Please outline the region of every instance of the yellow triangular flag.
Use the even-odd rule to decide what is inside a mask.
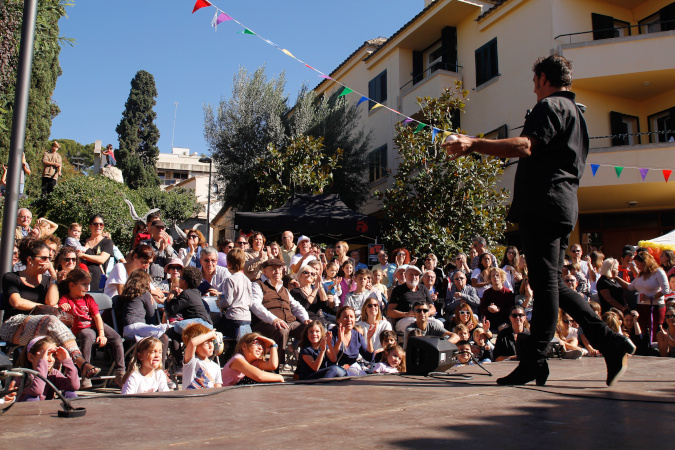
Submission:
[[[282,49],[282,53],[283,52],[289,56],[295,59],[297,59],[293,56],[295,55],[290,54],[292,53],[285,49]]]
[[[382,107],[383,107],[383,105],[379,103],[375,104],[370,110],[371,111],[377,108]]]

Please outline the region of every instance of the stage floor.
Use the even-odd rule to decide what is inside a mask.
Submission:
[[[18,404],[0,419],[0,448],[111,448],[115,447],[154,448],[161,446],[183,447],[272,448],[336,448],[340,447],[373,448],[461,448],[468,447],[517,448],[672,448],[672,422],[675,411],[675,359],[632,357],[623,380],[612,389],[605,386],[606,369],[603,358],[550,361],[551,373],[547,386],[503,387],[495,385],[495,379],[510,372],[517,363],[505,362],[485,365],[494,374],[492,378],[475,365],[447,372],[469,375],[473,379],[409,377],[392,375],[364,377],[326,383],[245,387],[221,391],[217,395],[188,398],[174,398],[179,392],[170,394],[173,398],[90,398],[74,403],[87,408],[86,417],[68,419],[55,417],[60,406],[58,401]]]

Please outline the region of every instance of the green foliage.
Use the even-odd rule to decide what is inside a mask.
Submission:
[[[340,148],[334,156],[327,156],[324,150],[323,139],[300,135],[291,139],[291,144],[283,149],[278,149],[271,144],[268,149],[268,154],[257,159],[256,164],[259,168],[257,174],[260,186],[254,211],[261,211],[270,210],[281,206],[289,200],[294,193],[317,194],[322,194],[325,187],[332,183],[334,170],[338,167],[338,162],[343,153]]]
[[[157,145],[160,135],[159,131],[154,122],[156,118],[156,113],[153,109],[156,103],[157,91],[153,75],[146,71],[142,70],[137,72],[131,82],[131,90],[120,122],[116,128],[119,139],[119,148],[115,153],[118,168],[122,171],[126,185],[134,189],[145,186],[159,186],[159,181],[154,169],[159,153]]]
[[[440,146],[442,141],[440,133],[432,144],[429,126],[415,133],[416,126],[399,123],[395,142],[398,148],[401,162],[392,188],[383,193],[376,193],[383,199],[385,218],[382,229],[385,242],[392,248],[403,245],[416,255],[431,251],[442,261],[457,252],[470,248],[474,235],[480,235],[493,242],[501,237],[505,229],[506,191],[495,189],[497,178],[502,172],[502,163],[498,158],[469,156],[450,161]],[[439,98],[418,99],[425,122],[442,130],[453,130],[451,120],[454,110],[462,110],[467,93],[458,82],[454,89],[446,88]]]
[[[32,205],[25,205],[33,210],[45,211],[45,216],[59,225],[57,234],[64,239],[69,224],[75,222],[85,225],[84,235],[87,236],[86,225],[92,215],[101,214],[105,221],[105,228],[111,235],[113,240],[123,251],[127,249],[131,240],[131,235],[134,225],[124,198],[132,202],[138,214],[142,216],[152,207],[160,207],[163,219],[170,223],[174,220],[182,221],[190,217],[201,209],[192,190],[179,189],[169,192],[162,191],[158,188],[146,187],[138,190],[134,190],[125,185],[102,176],[75,176],[58,183],[54,191],[50,196],[36,200]]]
[[[38,174],[42,168],[41,161],[43,153],[49,146],[49,138],[52,121],[60,111],[58,105],[51,100],[57,78],[62,74],[58,59],[61,45],[65,43],[72,44],[72,40],[59,36],[58,20],[66,15],[65,9],[73,4],[66,0],[43,0],[38,3],[38,8],[27,121],[24,149],[28,163],[33,171]],[[6,163],[9,149],[17,72],[23,2],[16,0],[7,0],[0,3],[0,159]],[[38,196],[41,188],[40,176],[32,176],[27,179],[25,191],[28,196]]]
[[[283,73],[277,78],[267,79],[264,65],[251,74],[243,67],[234,78],[231,99],[222,99],[217,108],[205,104],[205,136],[218,170],[218,179],[226,185],[222,199],[225,205],[244,210],[260,210],[269,208],[271,204],[278,204],[286,194],[294,192],[294,187],[278,184],[278,190],[270,197],[258,198],[270,194],[257,175],[270,168],[260,165],[269,161],[268,146],[272,146],[283,154],[289,145],[299,145],[299,136],[310,136],[316,139],[323,138],[322,165],[330,165],[329,160],[339,155],[340,165],[335,167],[330,183],[321,187],[325,193],[339,193],[348,206],[357,207],[365,201],[368,188],[367,181],[364,175],[367,168],[365,152],[369,144],[369,136],[358,130],[360,123],[359,110],[350,106],[344,98],[338,98],[336,93],[328,99],[317,99],[314,92],[302,87],[294,107],[290,109],[285,92],[285,78]],[[292,167],[286,166],[281,172],[290,173]],[[323,181],[312,181],[321,186]]]
[[[84,145],[70,139],[56,139],[61,146],[59,152],[62,156],[64,158],[79,171],[86,171],[92,168],[94,164],[94,150],[95,144],[92,143]]]

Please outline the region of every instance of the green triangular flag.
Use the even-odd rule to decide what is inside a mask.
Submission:
[[[353,90],[347,87],[345,87],[343,91],[340,93],[338,97],[341,97],[353,92]]]
[[[416,133],[422,129],[427,125],[423,123],[419,123],[415,131],[413,132]]]
[[[253,35],[255,35],[255,33],[250,30],[246,28],[245,30],[237,32],[239,33]]]
[[[623,167],[621,166],[615,166],[615,170],[617,175],[617,178],[619,178],[623,170]]]

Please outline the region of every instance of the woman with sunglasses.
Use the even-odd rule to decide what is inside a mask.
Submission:
[[[389,321],[382,316],[382,312],[379,301],[375,298],[370,298],[364,302],[361,311],[361,320],[356,324],[362,327],[363,330],[369,330],[372,325],[376,326],[375,331],[371,339],[374,352],[383,347],[380,343],[380,334],[386,330],[392,331],[392,327]]]
[[[665,311],[666,328],[661,327],[657,336],[658,347],[660,356],[663,357],[675,357],[675,308],[670,307]]]
[[[33,310],[41,305],[47,305],[56,307],[59,297],[56,281],[56,272],[51,262],[50,249],[44,242],[30,238],[24,238],[19,245],[19,257],[26,268],[18,273],[8,272],[2,276],[2,289],[5,300],[5,321],[0,327],[0,338],[5,341],[17,345],[25,346],[36,336],[44,335],[49,336],[68,351],[77,367],[81,369],[83,376],[89,378],[99,373],[100,369],[86,362],[70,329],[65,325],[54,315],[35,314]]]
[[[493,354],[495,361],[512,360],[517,360],[516,349],[516,343],[522,334],[529,335],[529,324],[526,319],[525,310],[520,306],[515,306],[510,311],[509,319],[510,325],[501,330],[497,337],[495,347]]]
[[[297,274],[299,286],[290,290],[292,297],[304,307],[308,314],[310,320],[321,320],[320,311],[332,316],[334,312],[335,302],[330,302],[326,293],[323,287],[320,270],[308,264],[301,267],[298,276]]]
[[[86,265],[80,261],[77,255],[77,250],[73,247],[63,246],[56,256],[54,263],[55,268],[57,271],[57,278],[58,282],[63,281],[69,272],[76,268],[80,268],[88,272],[88,269]]]
[[[103,235],[104,227],[104,221],[102,215],[95,215],[90,218],[89,225],[91,236],[85,241],[86,252],[78,252],[78,256],[87,266],[92,278],[90,286],[90,291],[95,292],[101,292],[100,283],[102,274],[106,272],[107,264],[110,257],[113,253],[113,241]]]
[[[133,251],[130,257],[126,263],[119,262],[114,266],[107,279],[104,289],[105,294],[112,298],[117,295],[121,295],[130,274],[137,269],[147,271],[154,257],[154,252],[151,246],[144,244],[139,244]]]
[[[618,277],[616,279],[623,287],[631,291],[637,291],[639,294],[638,304],[636,308],[639,314],[639,322],[642,329],[651,340],[656,343],[659,325],[663,323],[666,309],[664,296],[670,293],[669,283],[665,272],[657,263],[655,259],[647,251],[637,252],[634,258],[634,262],[639,272],[638,276],[629,284]]]
[[[465,325],[471,334],[475,328],[481,325],[473,312],[471,306],[467,303],[461,303],[456,309],[451,321],[448,321],[446,327],[451,329],[458,325]],[[491,339],[492,335],[491,331],[489,330],[490,322],[485,320],[483,325],[488,335],[488,339]]]
[[[559,339],[561,345],[563,346],[564,350],[562,354],[564,359],[576,359],[589,353],[589,352],[579,346],[578,327],[570,315],[559,309],[558,320],[555,333],[555,337]]]
[[[193,267],[201,268],[200,257],[201,251],[207,244],[204,235],[198,230],[189,229],[185,231],[186,237],[187,243],[186,241],[187,246],[179,250],[178,257],[182,260],[184,267],[192,266]]]

